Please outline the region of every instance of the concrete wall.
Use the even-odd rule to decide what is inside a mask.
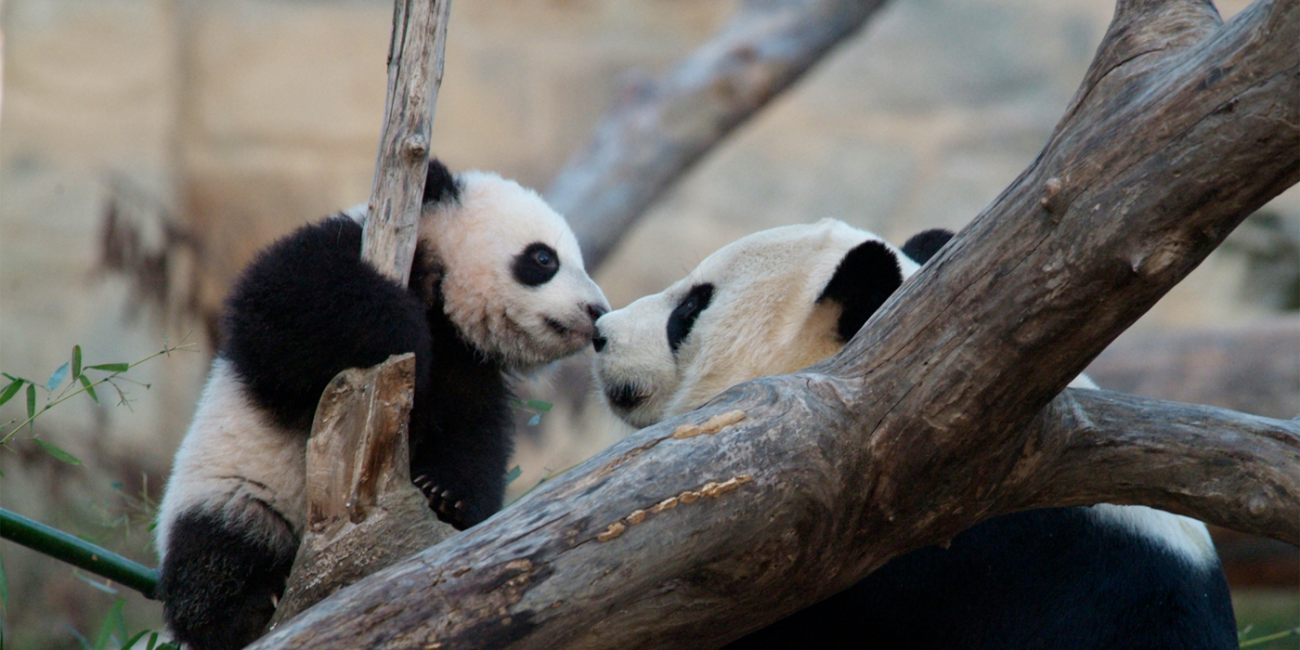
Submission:
[[[0,115],[0,370],[42,379],[80,342],[93,362],[139,359],[189,332],[199,351],[152,362],[133,374],[152,388],[133,387],[131,409],[69,403],[41,421],[38,431],[85,459],[88,468],[69,468],[20,441],[17,453],[0,455],[3,505],[80,532],[95,527],[94,502],[120,503],[107,490],[112,480],[138,491],[145,471],[154,497],[188,419],[212,349],[205,331],[230,281],[255,250],[297,225],[368,196],[383,104],[391,3],[377,0],[6,0],[0,8],[5,33],[3,111]],[[797,86],[710,156],[636,227],[597,278],[616,307],[676,280],[716,247],[756,229],[832,215],[899,241],[928,226],[961,227],[1034,158],[1080,79],[1110,18],[1112,5],[1091,0],[897,0]],[[542,188],[589,132],[630,68],[659,72],[708,37],[732,11],[730,0],[474,0],[455,3],[433,142],[434,151],[455,169],[490,168]],[[11,588],[7,630],[15,647],[74,647],[64,623],[90,634],[109,598],[72,579],[66,567],[1,544]],[[1216,254],[1137,326],[1146,330],[1248,320],[1270,312],[1269,301],[1242,289],[1253,277],[1248,247]],[[593,404],[558,402],[555,411],[520,437],[518,490],[576,462],[621,433]],[[134,275],[106,268],[101,242],[108,205],[129,228]],[[1285,228],[1300,233],[1300,194],[1293,190],[1271,206]],[[564,377],[526,383],[523,390],[546,400]],[[156,625],[157,606],[133,602],[133,620]],[[132,553],[149,559],[136,534]],[[9,405],[0,410],[0,423],[17,414]]]

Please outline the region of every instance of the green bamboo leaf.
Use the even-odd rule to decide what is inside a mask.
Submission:
[[[550,412],[553,407],[553,403],[538,399],[529,399],[526,404],[528,408],[529,408],[542,413]]]
[[[155,632],[151,634],[146,650],[155,650],[155,645],[158,639],[158,634]]]
[[[110,363],[88,366],[87,369],[91,369],[117,373],[124,372],[130,369],[130,364],[123,362],[121,363]]]
[[[81,375],[81,371],[82,357],[80,345],[74,345],[71,358],[71,367],[72,378],[77,380]]]
[[[61,384],[68,374],[69,368],[69,363],[64,363],[57,369],[52,374],[46,384],[47,390],[52,392]]]
[[[118,597],[114,602],[102,624],[99,633],[93,646],[94,650],[106,650],[110,641],[112,640],[114,632],[124,627],[123,610],[126,599],[123,597]]]
[[[7,608],[8,590],[7,579],[4,568],[2,558],[0,558],[0,613],[6,612]]]
[[[21,389],[25,382],[23,379],[15,379],[7,386],[3,392],[0,392],[0,405],[2,405],[14,397]]]
[[[35,385],[29,384],[26,391],[26,398],[27,414],[29,419],[34,418],[36,414],[36,394]]]
[[[89,576],[88,576],[77,570],[73,570],[73,575],[77,578],[98,590],[102,591],[109,594],[114,595],[118,595],[118,590]]]
[[[520,466],[516,464],[505,476],[505,484],[508,485],[521,476],[522,471]]]
[[[96,404],[101,403],[96,393],[92,384],[86,376],[82,375],[77,378],[81,383],[88,394]]]
[[[70,464],[78,466],[83,465],[79,459],[55,445],[54,444],[39,438],[32,439],[44,450],[53,456],[57,459]]]
[[[130,638],[121,646],[120,650],[129,650],[146,635],[150,634],[150,630],[146,629],[141,631],[134,636]],[[156,636],[156,632],[152,633]]]

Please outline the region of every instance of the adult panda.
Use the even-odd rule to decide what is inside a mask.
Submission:
[[[948,548],[926,547],[896,558],[849,589],[734,642],[730,649],[852,647],[926,649],[1236,649],[1235,621],[1225,579],[1204,523],[1146,507],[1103,505],[1023,512],[992,518],[955,537]],[[604,316],[597,322],[595,373],[608,406],[623,419],[638,428],[695,409],[728,387],[756,377],[799,370],[840,350],[885,300],[953,235],[945,231],[928,231],[914,237],[900,250],[869,233],[830,219],[815,224],[788,226],[751,235],[720,249],[675,285]],[[1071,386],[1096,387],[1082,375]]]
[[[176,639],[196,650],[225,650],[242,647],[261,635],[284,588],[305,525],[305,448],[317,402],[329,381],[345,368],[372,366],[397,353],[415,352],[415,388],[410,430],[410,471],[439,517],[460,529],[477,524],[501,508],[510,449],[509,375],[580,351],[592,340],[595,320],[609,310],[605,297],[586,273],[575,237],[564,220],[534,192],[493,174],[474,171],[453,175],[437,160],[430,161],[409,288],[403,288],[360,260],[364,207],[302,228],[264,250],[241,275],[226,303],[221,323],[223,338],[191,425],[178,450],[160,508],[155,538],[161,561],[160,587],[166,622]]]

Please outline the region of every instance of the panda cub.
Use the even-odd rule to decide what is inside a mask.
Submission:
[[[564,220],[534,192],[493,174],[474,171],[453,175],[437,160],[430,161],[409,288],[400,287],[360,259],[364,207],[302,228],[263,251],[242,274],[227,301],[221,323],[223,339],[189,429],[177,453],[160,509],[155,538],[161,561],[160,587],[167,624],[177,640],[196,650],[226,650],[242,647],[261,635],[283,589],[305,527],[305,449],[316,406],[326,385],[343,369],[376,365],[395,353],[415,352],[415,397],[410,418],[410,469],[439,518],[462,530],[480,522],[501,508],[510,449],[509,375],[582,351],[593,338],[595,320],[609,310],[605,297],[585,272],[577,241]]]
[[[1226,582],[1207,531],[1202,522],[1145,507],[1104,505],[1050,509],[996,516],[957,536],[948,548],[928,547],[897,557],[849,589],[732,643],[730,649],[814,647],[858,647],[943,650],[1037,648],[1070,649],[1236,649],[1236,628]],[[695,409],[729,387],[760,376],[797,371],[839,351],[886,299],[953,236],[947,231],[928,231],[910,239],[900,251],[872,234],[825,219],[817,224],[778,228],[745,237],[715,252],[679,283],[600,318],[597,323],[595,374],[607,405],[624,420],[638,428]],[[1071,386],[1096,388],[1081,375]]]

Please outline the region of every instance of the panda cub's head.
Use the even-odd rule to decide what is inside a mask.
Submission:
[[[468,171],[452,175],[440,161],[430,159],[419,229],[417,262],[428,265],[425,273],[412,270],[412,285],[423,280],[430,302],[441,302],[442,310],[465,342],[509,370],[525,370],[581,351],[593,338],[595,320],[610,309],[601,289],[587,276],[577,240],[564,219],[532,190],[490,172]],[[357,220],[356,207],[347,214]]]
[[[646,296],[597,320],[595,373],[604,398],[613,412],[633,426],[643,427],[695,408],[735,384],[761,376],[793,372],[838,352],[892,293],[951,237],[951,233],[931,230],[916,236],[901,251],[870,233],[827,218],[815,224],[780,227],[741,238],[711,255],[686,277],[658,294]]]

